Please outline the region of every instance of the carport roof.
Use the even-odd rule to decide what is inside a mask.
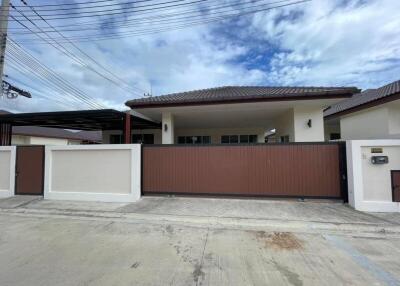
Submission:
[[[107,130],[122,129],[126,113],[111,109],[104,109],[100,110],[89,110],[69,111],[47,112],[30,113],[8,114],[0,114],[0,123],[7,123],[13,126],[35,126],[59,128],[65,129],[86,130]],[[160,124],[134,115],[130,115],[132,129],[143,129],[160,128]]]
[[[358,88],[354,87],[274,87],[252,86],[226,86],[222,87],[206,89],[150,97],[146,98],[134,99],[126,102],[126,105],[132,108],[161,107],[168,106],[193,105],[228,103],[267,101],[301,100],[308,99],[333,98],[343,98],[350,97],[355,93],[361,92]]]

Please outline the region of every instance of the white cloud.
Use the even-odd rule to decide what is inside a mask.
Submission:
[[[260,35],[278,47],[280,51],[275,54],[271,61],[271,81],[283,84],[322,85],[342,85],[353,84],[362,87],[375,87],[399,78],[400,40],[398,33],[398,27],[400,27],[400,17],[393,11],[400,11],[400,1],[394,0],[354,1],[339,1],[322,0],[305,3],[301,5],[254,16],[251,27]]]
[[[82,43],[78,44],[83,50],[131,85],[147,91],[152,87],[154,94],[158,95],[173,92],[226,85],[354,85],[364,88],[378,86],[398,79],[400,74],[400,38],[397,31],[400,26],[400,17],[394,11],[400,11],[400,1],[395,0],[347,1],[316,0],[302,4],[261,13],[220,25],[200,26],[163,33],[108,41]],[[33,54],[63,77],[100,102],[114,108],[123,109],[125,100],[140,96],[142,92],[132,93],[122,90],[90,71],[81,67],[53,48],[46,45],[31,46],[26,46]],[[7,108],[20,111],[66,109],[66,107],[41,98],[42,93],[50,97],[56,96],[54,92],[41,85],[28,73],[29,80],[7,67],[6,72],[26,83],[26,90],[34,86],[33,99],[20,98],[14,101],[0,101],[0,108]],[[232,32],[229,36],[223,32]],[[86,108],[82,105],[76,108]]]

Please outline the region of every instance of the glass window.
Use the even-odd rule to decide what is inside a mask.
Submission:
[[[142,143],[142,135],[140,134],[133,134],[132,137],[132,143]]]
[[[284,135],[286,136],[281,136],[280,139],[281,142],[284,143],[288,143],[289,141],[289,135]]]
[[[249,135],[240,135],[240,143],[249,143]]]
[[[341,137],[340,133],[331,133],[330,136],[330,140],[337,140],[341,139]]]
[[[121,135],[110,135],[110,144],[122,144],[123,140],[123,136]]]
[[[202,140],[203,142],[201,143],[206,144],[211,144],[211,136],[202,136]]]
[[[143,143],[146,144],[154,144],[154,134],[143,134]]]
[[[228,135],[224,135],[222,136],[221,137],[221,143],[224,144],[229,144],[230,140],[229,142],[229,136]]]
[[[230,144],[234,144],[239,143],[239,136],[237,135],[230,135],[229,138],[229,142]]]
[[[147,144],[154,144],[154,134],[132,134],[132,143]]]
[[[211,142],[211,136],[178,136],[178,144],[210,144]]]
[[[257,143],[258,141],[258,136],[256,135],[249,135],[249,143]]]

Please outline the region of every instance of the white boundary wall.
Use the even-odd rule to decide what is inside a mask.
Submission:
[[[347,157],[348,183],[349,203],[354,208],[361,211],[378,212],[400,212],[400,203],[392,202],[392,193],[391,170],[400,170],[400,140],[353,140],[346,141]],[[378,155],[388,156],[389,160],[389,164],[375,165],[371,164],[371,156]],[[378,147],[383,149],[383,153],[371,154],[371,148]]]
[[[44,199],[67,200],[94,201],[109,202],[133,202],[139,200],[141,195],[141,148],[140,144],[123,144],[119,145],[83,145],[61,146],[45,146],[45,172]]]
[[[14,196],[15,190],[15,175],[16,153],[16,146],[0,146],[0,198],[4,198]]]

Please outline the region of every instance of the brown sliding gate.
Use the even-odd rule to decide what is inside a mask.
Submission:
[[[345,165],[345,147],[340,143],[294,143],[288,144],[232,145],[187,146],[177,145],[143,145],[143,194],[167,193],[179,194],[228,195],[294,197],[346,198]]]

